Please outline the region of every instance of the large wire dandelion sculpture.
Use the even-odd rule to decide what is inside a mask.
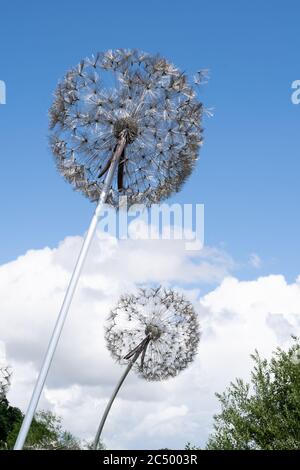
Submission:
[[[105,335],[107,346],[114,359],[121,364],[127,364],[127,368],[118,383],[106,408],[95,438],[94,447],[96,449],[108,414],[113,402],[127,375],[132,367],[143,378],[149,381],[161,381],[175,376],[192,362],[196,354],[200,338],[200,329],[197,316],[191,303],[180,294],[170,289],[159,288],[153,289],[140,289],[137,295],[123,295],[116,307],[112,310],[108,319]]]
[[[97,201],[104,186],[105,177],[111,164],[114,151],[120,146],[120,154],[117,173],[113,178],[107,201],[118,206],[119,194],[127,195],[129,203],[157,203],[179,189],[192,170],[202,141],[201,120],[204,107],[196,98],[194,89],[190,85],[185,74],[160,56],[152,56],[136,50],[117,50],[98,54],[94,57],[81,61],[77,67],[69,71],[57,89],[54,102],[50,111],[52,133],[51,142],[58,169],[74,188],[82,192],[93,201]],[[115,85],[109,89],[104,83]]]
[[[197,100],[195,91],[189,83],[186,75],[161,56],[154,56],[135,50],[116,50],[98,54],[80,62],[78,66],[69,70],[57,87],[54,101],[50,109],[51,146],[58,170],[73,187],[84,194],[92,201],[96,201],[97,205],[69,284],[46,354],[38,379],[14,449],[22,449],[28,433],[73,296],[101,213],[102,205],[107,202],[119,208],[119,196],[127,196],[129,203],[142,203],[148,206],[163,200],[173,193],[178,191],[193,169],[202,140],[201,122],[203,113],[203,105]],[[196,82],[200,83],[204,74],[199,73]]]

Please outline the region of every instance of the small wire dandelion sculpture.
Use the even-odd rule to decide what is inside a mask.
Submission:
[[[0,366],[0,403],[4,397],[5,398],[10,386],[11,372],[11,371],[10,367],[6,366]]]
[[[138,295],[126,295],[121,298],[117,306],[111,313],[109,318],[105,336],[107,345],[112,355],[118,362],[123,363],[133,355],[136,349],[142,348],[143,352],[141,362],[136,364],[136,371],[147,380],[163,380],[177,375],[179,371],[185,369],[195,356],[199,339],[199,327],[196,314],[192,305],[179,294],[172,290],[168,290],[160,288],[154,289],[140,289]]]
[[[197,100],[194,88],[189,84],[187,76],[160,55],[153,56],[136,50],[116,50],[98,54],[80,62],[78,66],[68,71],[62,81],[58,84],[50,111],[51,146],[58,170],[73,187],[84,194],[97,205],[69,284],[24,421],[14,448],[22,450],[55,351],[101,212],[102,205],[106,202],[118,208],[120,196],[126,196],[130,204],[139,203],[148,206],[163,200],[178,191],[193,169],[202,141],[202,128],[203,104]],[[198,74],[196,84],[200,83],[205,74]]]
[[[126,295],[122,296],[117,306],[112,310],[108,319],[105,335],[107,346],[114,359],[121,364],[127,364],[127,367],[116,387],[102,417],[94,443],[94,447],[96,450],[108,414],[115,398],[131,368],[135,369],[139,376],[149,381],[161,381],[175,376],[192,362],[196,354],[200,337],[200,329],[197,316],[191,303],[178,293],[170,289],[159,288],[140,289],[137,295]]]

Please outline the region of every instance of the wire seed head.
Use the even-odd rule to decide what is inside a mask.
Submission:
[[[153,289],[139,289],[138,295],[126,295],[122,296],[117,306],[112,310],[108,319],[105,335],[107,346],[114,358],[121,364],[128,363],[124,358],[128,352],[135,349],[145,338],[149,338],[142,363],[137,361],[134,366],[139,375],[150,381],[160,381],[175,376],[192,362],[197,352],[200,335],[198,319],[192,305],[181,295],[170,289],[159,288]]]
[[[10,386],[10,381],[12,373],[10,367],[6,366],[1,366],[0,364],[0,404],[3,398],[5,398]]]
[[[143,203],[149,206],[166,198],[178,191],[193,169],[202,141],[202,127],[203,105],[196,98],[193,86],[189,85],[187,76],[161,56],[154,56],[135,50],[118,49],[101,53],[81,61],[78,66],[69,70],[57,87],[54,101],[49,111],[51,132],[50,141],[58,170],[75,189],[82,192],[92,201],[98,200],[104,183],[105,174],[109,167],[112,155],[121,136],[126,138],[126,147],[119,163],[118,174],[114,179],[106,202],[118,206],[119,195],[126,195],[131,203]]]

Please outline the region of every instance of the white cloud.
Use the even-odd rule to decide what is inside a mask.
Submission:
[[[266,276],[253,281],[241,281],[229,276],[234,263],[229,256],[215,249],[207,248],[198,254],[185,251],[183,242],[130,240],[119,242],[111,236],[101,240],[98,235],[94,242],[52,366],[40,406],[50,408],[62,416],[66,427],[82,438],[91,439],[94,435],[102,412],[113,388],[123,369],[113,362],[106,349],[103,338],[103,324],[111,306],[115,303],[121,293],[133,290],[137,284],[149,282],[171,284],[185,293],[194,303],[199,313],[203,334],[197,359],[192,366],[174,379],[161,383],[147,383],[133,374],[129,376],[112,410],[105,427],[103,437],[109,448],[182,448],[187,441],[204,444],[212,424],[212,414],[218,409],[214,391],[222,391],[235,376],[247,377],[250,366],[249,354],[257,347],[267,357],[278,344],[287,345],[291,333],[299,334],[300,281],[288,285],[283,276]],[[82,240],[81,237],[68,237],[55,249],[32,250],[16,260],[0,267],[1,327],[0,339],[5,343],[7,360],[14,369],[13,382],[9,397],[12,403],[25,409]],[[204,296],[201,290],[202,282],[218,282],[218,286]]]

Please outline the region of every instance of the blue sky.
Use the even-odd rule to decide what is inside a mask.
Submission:
[[[244,266],[250,253],[256,252],[263,260],[261,273],[283,273],[290,281],[299,274],[300,251],[299,246],[300,224],[298,207],[300,190],[298,181],[300,172],[299,148],[300,107],[291,103],[291,83],[300,77],[299,52],[299,24],[300,4],[296,1],[275,2],[271,1],[222,0],[152,1],[104,2],[87,0],[83,2],[53,0],[49,2],[2,2],[0,13],[0,79],[7,83],[7,105],[0,105],[1,177],[0,193],[1,229],[0,264],[6,262],[32,248],[53,247],[67,235],[82,234],[86,228],[93,209],[90,203],[70,188],[56,172],[47,143],[48,125],[47,113],[58,79],[82,58],[100,50],[121,47],[128,48],[137,47],[148,52],[160,52],[182,69],[191,74],[202,68],[210,68],[210,82],[201,90],[201,98],[207,107],[214,107],[214,117],[205,121],[205,142],[196,171],[173,201],[204,203],[206,212],[205,228],[206,244],[224,247],[241,265],[240,278],[256,277],[257,273]]]
[[[95,52],[118,48],[139,48],[151,53],[160,53],[190,75],[202,68],[210,69],[210,80],[200,91],[200,98],[208,108],[214,108],[214,117],[205,119],[205,140],[196,169],[181,192],[169,201],[205,204],[205,241],[208,246],[224,249],[237,262],[236,279],[225,279],[222,261],[218,264],[219,250],[208,250],[212,259],[202,265],[186,251],[173,245],[126,243],[115,244],[112,240],[96,241],[86,268],[86,276],[78,291],[49,375],[47,393],[41,397],[40,408],[50,408],[62,416],[65,426],[81,438],[91,438],[97,425],[98,413],[119,376],[118,366],[111,361],[102,339],[104,317],[121,293],[129,291],[137,284],[155,280],[184,290],[199,309],[203,333],[201,351],[193,366],[172,382],[145,385],[132,374],[124,391],[123,400],[118,400],[107,424],[105,440],[110,448],[143,448],[146,442],[154,448],[182,446],[187,434],[192,443],[205,443],[216,408],[215,391],[221,391],[237,376],[247,379],[250,352],[256,348],[266,357],[279,345],[287,344],[291,333],[299,335],[300,291],[295,279],[300,273],[299,158],[300,105],[291,104],[292,82],[300,79],[299,1],[251,0],[185,0],[120,1],[79,0],[17,1],[0,3],[0,79],[6,82],[8,104],[0,106],[0,145],[1,167],[0,201],[1,221],[0,264],[1,331],[0,351],[14,371],[9,400],[23,410],[27,405],[42,355],[81,241],[79,237],[65,238],[69,235],[82,235],[88,226],[94,206],[68,185],[57,172],[48,145],[48,111],[58,81],[68,69]],[[250,266],[249,258],[255,252],[263,261],[259,269]],[[30,250],[47,247],[55,248],[62,241],[57,250],[31,251],[15,262],[3,265]],[[221,284],[210,288],[210,272],[219,274]],[[191,385],[187,394],[186,383]]]

